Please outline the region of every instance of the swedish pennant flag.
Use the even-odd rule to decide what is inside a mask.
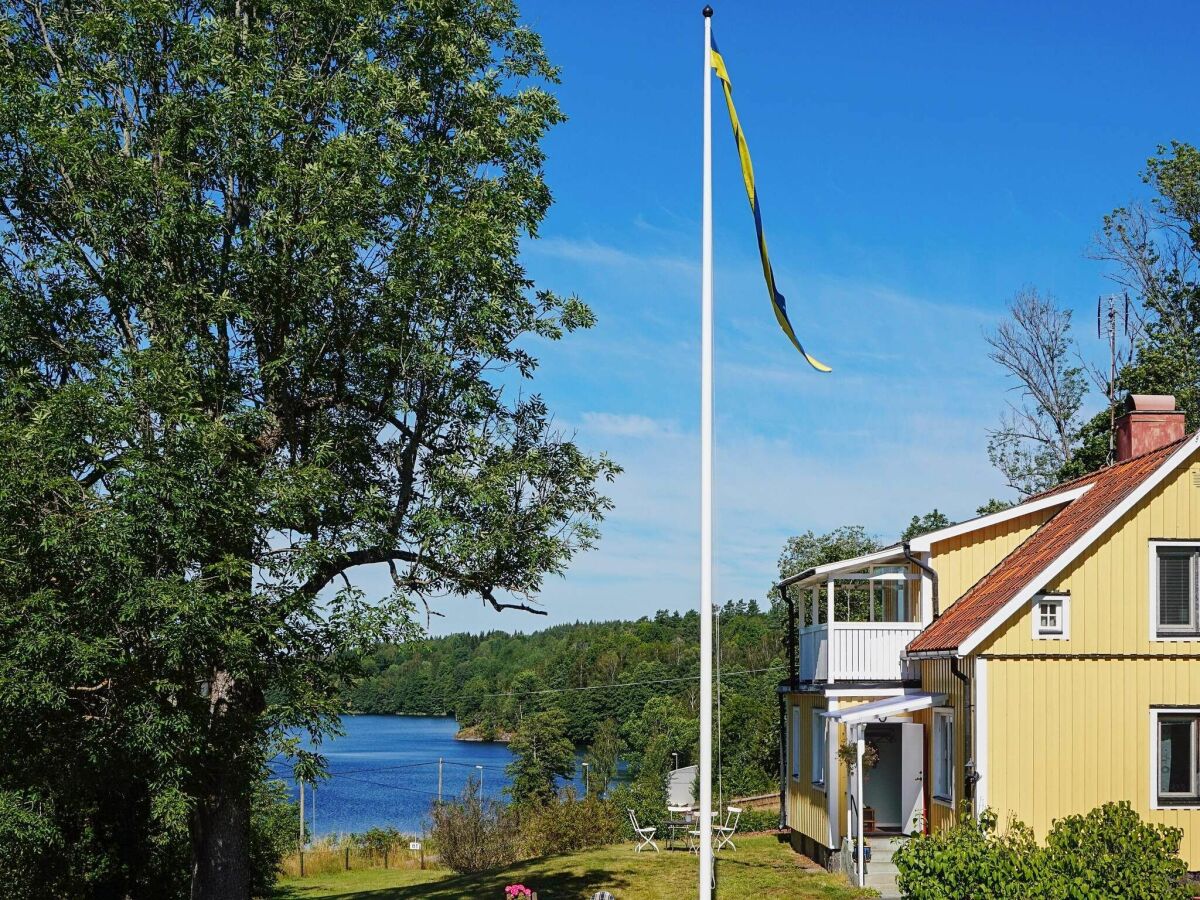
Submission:
[[[791,342],[813,368],[824,373],[832,372],[831,368],[807,353],[796,334],[788,315],[786,299],[777,287],[764,234],[761,212],[750,155],[732,97],[732,86],[725,63],[713,37],[710,43],[710,54],[711,66],[722,86],[740,162],[747,195],[753,214],[764,277],[770,298],[778,323]]]

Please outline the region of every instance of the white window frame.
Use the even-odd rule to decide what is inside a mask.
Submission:
[[[801,748],[802,744],[801,731],[802,711],[799,706],[791,706],[791,776],[793,781],[799,781],[801,776]]]
[[[1033,640],[1070,640],[1070,597],[1069,593],[1044,592],[1033,596],[1031,610],[1032,634]],[[1060,628],[1056,631],[1043,631],[1041,623],[1041,607],[1042,603],[1055,603],[1059,609],[1059,620]]]
[[[823,715],[827,710],[814,709],[811,714],[810,721],[810,775],[812,787],[822,791],[826,790],[827,780],[826,765],[828,753],[827,745],[829,719]]]
[[[931,742],[933,776],[930,787],[930,794],[933,801],[944,806],[954,808],[955,775],[954,771],[955,761],[955,719],[953,707],[938,707],[933,710],[933,736]],[[944,768],[946,772],[949,797],[937,794],[939,774]],[[949,747],[940,753],[939,738],[946,733],[941,721],[948,721],[950,730],[949,735]]]
[[[1200,640],[1200,597],[1194,598],[1192,614],[1196,621],[1196,631],[1175,630],[1169,627],[1163,631],[1159,625],[1158,604],[1159,597],[1158,588],[1158,552],[1160,548],[1191,548],[1200,553],[1200,540],[1189,539],[1177,540],[1150,540],[1149,545],[1149,633],[1151,642],[1196,642]],[[1193,589],[1200,595],[1200,583]],[[1200,578],[1200,575],[1193,574],[1193,578]]]
[[[1200,707],[1152,708],[1150,714],[1150,809],[1155,810],[1200,810]],[[1193,763],[1193,781],[1196,793],[1190,794],[1178,794],[1179,800],[1168,799],[1165,803],[1159,790],[1160,766],[1159,743],[1160,739],[1159,724],[1161,717],[1181,717],[1179,716],[1193,717],[1197,720],[1193,725],[1192,745]]]

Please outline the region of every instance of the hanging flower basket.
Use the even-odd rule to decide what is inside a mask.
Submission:
[[[855,742],[845,742],[838,748],[838,758],[846,766],[848,773],[853,774],[857,766],[857,748]],[[879,755],[877,747],[872,742],[865,742],[862,760],[864,775],[876,767],[879,761]]]

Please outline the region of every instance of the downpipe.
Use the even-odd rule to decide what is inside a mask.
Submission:
[[[973,804],[976,783],[979,779],[975,762],[974,731],[973,725],[975,705],[973,701],[972,678],[959,667],[959,656],[950,656],[951,674],[962,683],[964,711],[963,735],[964,745],[968,758],[964,768],[964,798]]]
[[[909,541],[903,541],[902,546],[904,558],[924,572],[931,579],[931,594],[932,616],[933,620],[937,620],[940,614],[939,601],[939,589],[938,574],[933,568],[916,557],[911,551]]]

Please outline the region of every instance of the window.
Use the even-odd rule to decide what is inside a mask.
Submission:
[[[1069,636],[1069,594],[1038,594],[1033,598],[1033,638],[1045,640],[1066,640]]]
[[[954,740],[954,731],[953,712],[949,710],[935,710],[933,720],[933,795],[935,799],[949,804],[953,804]]]
[[[814,710],[812,714],[811,731],[811,771],[813,784],[823,786],[825,782],[826,744],[826,735],[827,719],[818,711]]]
[[[1156,766],[1155,787],[1157,806],[1187,805],[1192,806],[1200,804],[1200,710],[1161,710],[1153,715]]]
[[[801,710],[797,707],[792,707],[791,764],[791,774],[793,779],[798,780],[800,776],[801,742]]]
[[[1155,636],[1160,639],[1200,638],[1200,604],[1197,587],[1200,568],[1200,546],[1168,543],[1154,544],[1152,591],[1154,599],[1154,616]]]

